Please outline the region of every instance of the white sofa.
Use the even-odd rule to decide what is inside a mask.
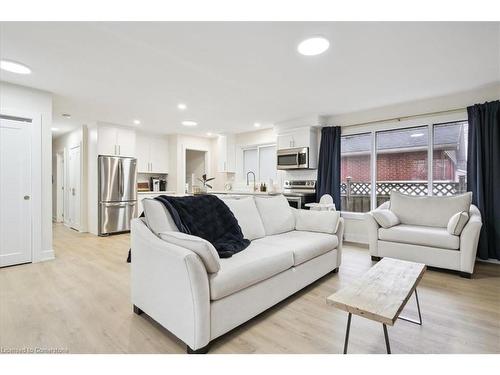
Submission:
[[[249,247],[229,258],[219,259],[217,253],[199,253],[197,246],[206,246],[200,238],[179,233],[165,207],[158,201],[151,199],[143,200],[146,218],[133,219],[131,229],[131,298],[136,314],[144,312],[187,344],[187,353],[207,353],[210,342],[252,318],[330,272],[337,272],[341,262],[344,223],[338,212],[316,212],[291,208],[282,195],[273,197],[260,198],[223,199],[236,217],[245,237],[251,240]]]
[[[377,222],[376,217],[377,212],[373,211],[365,215],[368,228],[369,244],[369,250],[373,260],[377,260],[383,257],[389,257],[424,263],[429,266],[459,271],[461,276],[470,278],[473,272],[482,221],[480,213],[477,207],[471,204],[471,192],[458,196],[442,197],[419,197],[406,195],[393,191],[389,200],[380,206],[376,210],[389,210],[396,215],[399,223],[396,225],[384,228]],[[452,216],[460,212],[468,212],[468,220],[459,234],[451,234],[447,227]]]

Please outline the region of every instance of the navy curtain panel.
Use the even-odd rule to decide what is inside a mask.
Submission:
[[[322,195],[329,194],[333,197],[337,210],[341,210],[341,198],[340,194],[341,176],[340,170],[341,152],[341,127],[337,126],[338,127],[323,127],[321,133],[321,139],[318,166],[318,172],[316,190],[316,201],[318,202]]]
[[[473,203],[478,206],[482,216],[483,224],[480,237],[477,256],[482,259],[500,259],[500,101],[496,101],[479,104],[467,108],[469,125],[468,138],[467,183],[467,190],[473,192]]]

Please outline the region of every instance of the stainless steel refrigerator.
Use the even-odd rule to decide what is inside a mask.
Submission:
[[[136,216],[137,204],[137,161],[135,158],[112,156],[106,156],[100,155],[98,158],[98,199],[99,203],[98,212],[98,234],[102,236],[114,233],[125,232],[130,230],[130,221]]]

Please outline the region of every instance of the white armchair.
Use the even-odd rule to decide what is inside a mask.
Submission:
[[[470,194],[452,197],[413,197],[394,192],[390,194],[392,199],[380,205],[377,210],[390,209],[399,217],[401,224],[387,228],[383,228],[374,217],[373,211],[366,214],[365,218],[369,237],[369,250],[373,260],[377,260],[383,257],[389,257],[424,263],[429,266],[459,271],[462,277],[472,278],[482,221],[478,208],[470,203]],[[463,210],[469,212],[469,219],[459,236],[448,233],[446,226],[447,221],[453,214]]]

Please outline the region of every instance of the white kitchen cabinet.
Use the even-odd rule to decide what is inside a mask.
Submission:
[[[217,172],[224,172],[235,173],[235,150],[234,135],[219,135],[217,141]]]
[[[278,149],[310,147],[312,142],[317,142],[316,137],[316,131],[311,128],[301,128],[293,131],[278,135]]]
[[[137,147],[138,173],[168,173],[168,140],[164,137],[157,135],[138,134],[137,139]]]
[[[134,157],[135,155],[135,146],[136,140],[135,131],[123,128],[110,126],[100,126],[98,129],[98,155],[112,155]]]

